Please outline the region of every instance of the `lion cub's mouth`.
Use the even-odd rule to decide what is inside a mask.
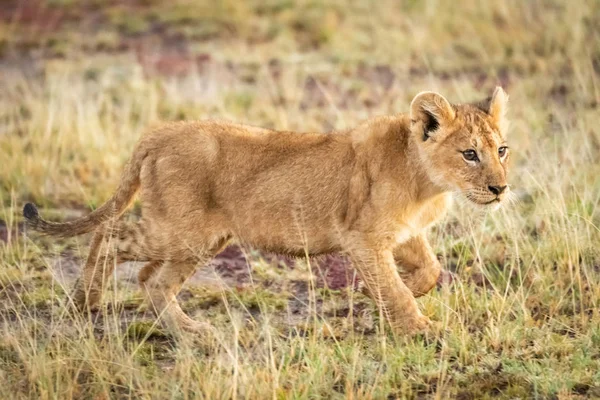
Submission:
[[[472,204],[479,207],[484,207],[486,208],[490,207],[495,208],[499,207],[502,203],[504,199],[498,196],[490,200],[476,199],[477,198],[468,197],[468,198]]]
[[[490,201],[482,203],[482,205],[489,205],[495,203],[500,203],[501,201],[502,200],[498,197],[494,198],[496,199],[493,199]]]
[[[511,195],[511,191],[506,191],[501,194],[495,194],[493,197],[489,196],[492,193],[481,193],[484,191],[475,189],[471,189],[462,192],[470,203],[478,207],[498,209],[505,201],[509,201]]]
[[[500,208],[502,204],[504,199],[499,197],[497,197],[493,199],[488,201],[481,201],[471,200],[472,204],[473,204],[477,207],[482,209],[494,211]]]

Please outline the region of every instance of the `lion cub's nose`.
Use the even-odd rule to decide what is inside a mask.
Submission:
[[[507,187],[507,185],[503,185],[505,186],[488,186],[488,189],[495,195],[500,195]]]

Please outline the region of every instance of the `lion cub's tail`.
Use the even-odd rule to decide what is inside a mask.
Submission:
[[[114,195],[104,204],[86,216],[70,221],[59,223],[47,221],[40,217],[39,213],[35,205],[31,203],[24,204],[23,215],[27,221],[27,226],[36,231],[49,235],[65,237],[70,237],[79,235],[90,232],[99,225],[113,218],[117,218],[123,214],[131,203],[140,186],[140,173],[143,161],[146,155],[141,152],[136,151],[131,159],[124,168],[118,188]]]

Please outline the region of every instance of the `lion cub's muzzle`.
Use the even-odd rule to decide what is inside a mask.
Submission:
[[[464,193],[468,200],[478,206],[497,208],[507,199],[510,193],[510,188],[508,184],[504,183],[499,185],[489,185],[485,188],[477,188],[466,190]]]

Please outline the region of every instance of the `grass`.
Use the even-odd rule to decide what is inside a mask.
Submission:
[[[436,1],[374,2],[363,0],[321,2],[280,0],[217,3],[143,1],[121,3],[114,1],[41,1],[32,9],[10,0],[0,26],[0,233],[0,398],[405,398],[591,398],[600,396],[600,162],[600,10],[597,2],[509,1],[495,4],[468,0],[453,8]],[[223,118],[269,127],[307,131],[350,127],[368,116],[406,112],[411,98],[420,90],[438,90],[455,103],[489,97],[496,84],[502,84],[510,95],[512,169],[510,181],[521,199],[516,205],[489,215],[478,215],[460,204],[429,234],[436,251],[457,277],[454,284],[418,300],[423,311],[444,328],[425,337],[395,338],[381,328],[375,307],[359,292],[318,288],[305,261],[291,268],[248,255],[254,273],[238,281],[214,276],[208,284],[190,283],[181,294],[183,308],[196,318],[211,321],[213,334],[197,338],[171,336],[156,326],[131,279],[136,266],[121,269],[99,313],[73,316],[64,310],[76,271],[86,253],[88,237],[62,241],[23,236],[20,213],[24,201],[34,201],[55,219],[78,215],[102,203],[114,190],[122,166],[143,129],[160,120]]]

